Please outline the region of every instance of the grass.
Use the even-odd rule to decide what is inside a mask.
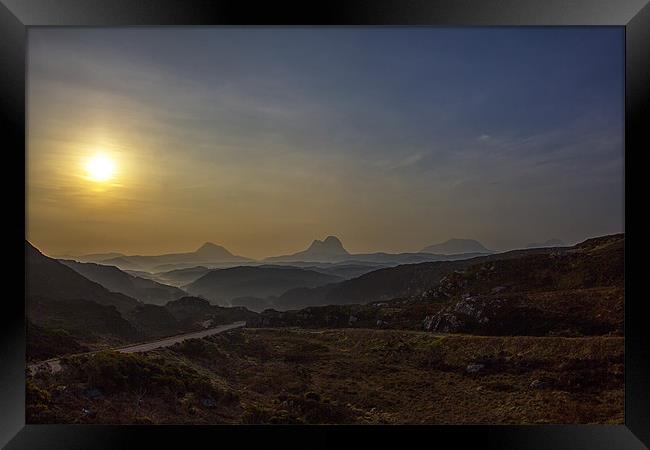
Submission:
[[[100,353],[91,357],[71,357],[66,362],[65,370],[57,374],[37,374],[28,381],[28,423],[334,423],[389,424],[411,423],[444,424],[623,423],[623,337],[493,337],[439,334],[409,331],[353,329],[319,330],[287,329],[239,329],[143,354]],[[99,389],[102,398],[88,398],[87,389]],[[479,371],[471,374],[467,369],[470,364],[482,365]]]

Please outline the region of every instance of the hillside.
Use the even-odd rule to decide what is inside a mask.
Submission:
[[[93,263],[82,263],[74,261],[64,260],[58,260],[63,264],[71,268],[85,277],[100,284],[112,292],[118,292],[137,299],[143,302],[162,305],[171,300],[179,299],[187,294],[179,288],[162,284],[152,280],[143,278],[126,273],[114,266],[104,265]]]
[[[43,299],[64,300],[83,300],[92,301],[101,305],[110,305],[123,312],[134,308],[141,302],[123,294],[111,292],[101,285],[86,278],[67,266],[53,259],[47,257],[26,241],[26,283],[27,299],[38,297]]]
[[[624,346],[622,337],[571,338],[442,336],[429,333],[388,330],[261,330],[239,329],[143,354],[102,353],[91,357],[67,358],[64,371],[54,375],[43,373],[27,379],[26,423],[176,424],[509,424],[623,423],[624,390],[623,385]]]
[[[250,296],[262,298],[279,295],[290,289],[298,287],[312,287],[329,283],[340,281],[341,277],[308,270],[289,267],[250,267],[240,266],[235,268],[212,270],[200,278],[184,287],[186,291],[194,295],[198,295],[221,304],[227,304],[233,298]]]
[[[26,241],[26,314],[32,331],[28,339],[27,356],[29,360],[42,359],[66,354],[80,350],[97,350],[136,341],[143,340],[206,328],[214,324],[229,323],[249,317],[254,314],[244,308],[221,308],[208,305],[207,309],[194,315],[187,313],[181,318],[178,313],[187,309],[177,305],[184,305],[188,297],[169,302],[163,306],[144,303],[120,293],[111,292],[101,285],[87,278],[60,262],[45,256]],[[114,275],[116,268],[75,263],[76,266],[100,271],[100,276],[105,276],[108,268]],[[130,276],[117,271],[119,277]],[[206,304],[206,300],[195,299]]]
[[[354,327],[425,329],[430,331],[498,335],[565,335],[569,336],[613,334],[623,335],[623,261],[624,235],[613,235],[589,240],[570,248],[518,251],[463,261],[402,266],[373,272],[353,280],[319,288],[289,291],[282,296],[298,303],[302,299],[316,305],[338,300],[340,305],[317,306],[291,311],[265,310],[251,326]]]

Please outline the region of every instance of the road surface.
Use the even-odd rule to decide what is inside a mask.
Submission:
[[[202,330],[169,337],[153,341],[114,348],[101,350],[102,351],[114,351],[124,353],[129,353],[144,352],[164,347],[171,346],[177,343],[190,339],[197,339],[217,334],[232,329],[245,326],[246,322],[236,322],[231,324],[223,325],[212,328]],[[40,370],[51,370],[54,374],[62,369],[60,358],[56,358],[28,365],[28,369],[32,374]],[[88,355],[101,352],[95,351],[93,352],[83,353],[69,356],[73,356]]]

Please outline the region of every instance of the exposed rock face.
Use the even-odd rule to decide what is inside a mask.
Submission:
[[[502,308],[508,301],[500,298],[478,297],[467,296],[454,304],[443,309],[435,315],[425,317],[424,324],[424,329],[427,330],[447,333],[460,332],[470,327],[474,328],[478,326],[487,324],[493,319],[499,315]]]

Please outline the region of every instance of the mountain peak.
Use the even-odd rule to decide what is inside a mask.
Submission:
[[[491,253],[491,251],[486,248],[479,242],[477,240],[464,238],[451,238],[444,242],[428,246],[421,250],[421,252],[426,253],[442,254],[446,255],[468,253]]]
[[[343,246],[341,241],[335,236],[330,235],[326,237],[323,241],[319,240],[314,240],[306,252],[323,254],[334,255],[345,255],[349,254]]]
[[[228,250],[221,246],[210,242],[206,242],[199,248],[195,252],[195,254],[210,256],[222,256],[225,254],[232,256],[232,255]]]

